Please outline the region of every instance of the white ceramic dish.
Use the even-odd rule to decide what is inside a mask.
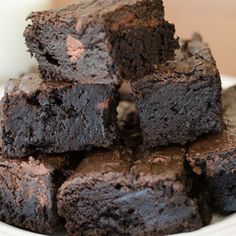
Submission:
[[[227,217],[214,216],[213,220],[211,225],[203,228],[197,231],[189,233],[178,234],[178,236],[235,236],[236,234],[236,214],[231,216]],[[40,236],[40,235],[16,228],[6,224],[0,222],[0,236]],[[231,86],[236,85],[236,78],[231,77],[227,76],[222,76],[222,85],[224,89],[231,87]],[[3,89],[4,88],[0,87],[0,98],[3,94]],[[60,236],[65,236],[65,234],[61,234]]]

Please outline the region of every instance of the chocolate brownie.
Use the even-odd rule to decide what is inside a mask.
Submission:
[[[14,157],[23,157],[28,156],[34,153],[62,153],[70,151],[77,151],[94,147],[107,147],[111,145],[116,138],[117,94],[116,87],[111,84],[75,84],[64,82],[46,82],[41,80],[37,74],[30,74],[19,80],[10,80],[7,87],[3,101],[3,132],[2,136],[3,144],[3,154]]]
[[[133,94],[136,101],[140,117],[140,123],[142,131],[144,144],[147,148],[162,145],[166,145],[171,143],[180,144],[184,144],[195,139],[199,136],[206,133],[219,133],[222,131],[221,106],[221,82],[219,73],[217,69],[215,61],[207,45],[204,43],[199,35],[195,34],[191,40],[181,41],[181,48],[176,51],[176,57],[174,61],[168,61],[165,65],[159,66],[156,70],[140,79],[133,80],[131,83]]]
[[[178,42],[174,37],[175,31],[175,27],[164,20],[164,8],[161,0],[79,0],[78,4],[69,6],[63,9],[38,12],[34,12],[28,18],[33,22],[27,28],[24,34],[26,42],[31,54],[35,56],[39,63],[39,69],[44,79],[71,81],[92,80],[96,83],[103,83],[110,82],[119,83],[121,77],[119,76],[130,78],[144,73],[151,68],[154,64],[163,63],[174,56],[174,51],[178,46]]]
[[[8,159],[0,156],[0,221],[28,230],[45,234],[50,234],[55,232],[63,226],[63,219],[58,216],[57,211],[56,196],[58,189],[65,179],[64,172],[70,169],[70,157],[62,156],[40,156],[36,158],[31,157],[20,160],[18,159]]]
[[[150,191],[151,195],[151,199],[155,199],[154,205],[150,206],[157,213],[155,221],[150,222],[154,230],[155,225],[160,225],[154,231],[154,235],[166,235],[185,232],[195,230],[201,227],[203,224],[202,218],[204,218],[204,215],[201,216],[196,201],[188,197],[190,192],[192,189],[192,179],[191,181],[185,168],[185,163],[184,158],[186,149],[176,146],[171,146],[166,148],[160,148],[147,151],[139,151],[138,154],[139,159],[131,169],[131,172],[134,177],[134,185],[141,187],[142,190]],[[149,202],[146,197],[145,201]]]
[[[140,160],[135,160],[132,152],[120,147],[109,151],[98,151],[88,155],[87,158],[82,161],[74,175],[69,178],[62,186],[59,191],[58,198],[58,207],[59,215],[66,218],[66,229],[70,235],[163,235],[194,230],[202,226],[202,222],[199,213],[198,208],[194,201],[187,197],[186,177],[183,163],[185,150],[176,147],[163,150],[151,151],[142,155]]]
[[[189,148],[187,159],[196,175],[202,178],[202,185],[206,186],[205,190],[209,192],[211,197],[211,202],[214,209],[220,213],[227,213],[236,212],[236,131],[236,87],[232,87],[223,93],[223,117],[225,125],[224,130],[222,134],[209,135],[198,140],[191,144]]]

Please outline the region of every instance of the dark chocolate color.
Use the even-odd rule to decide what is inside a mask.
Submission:
[[[171,143],[182,144],[195,140],[199,136],[206,133],[219,133],[222,131],[221,110],[221,83],[219,73],[216,66],[215,61],[207,45],[203,43],[199,35],[194,35],[192,39],[188,41],[181,41],[181,49],[176,51],[176,57],[174,61],[170,61],[163,65],[158,67],[154,72],[147,75],[141,79],[137,79],[131,82],[133,94],[136,101],[139,112],[141,129],[142,129],[143,139],[145,147],[153,147],[161,145],[167,145]]]
[[[129,79],[134,76],[146,73],[154,64],[163,63],[174,56],[174,51],[178,46],[178,41],[174,39],[175,27],[164,20],[164,10],[162,0],[96,0],[98,1],[79,0],[78,4],[67,7],[63,9],[38,12],[32,13],[28,18],[33,22],[27,28],[24,34],[26,39],[26,43],[31,53],[35,56],[39,63],[39,69],[44,79],[49,80],[78,81],[91,80],[97,83],[120,83],[120,76],[125,77]]]
[[[43,82],[37,74],[29,74],[22,78],[22,80],[10,80],[7,87],[4,97],[2,101],[3,107],[3,130],[2,134],[3,148],[3,154],[14,157],[23,157],[28,156],[36,152],[49,153],[62,153],[70,151],[77,151],[91,147],[107,147],[111,145],[116,138],[117,95],[116,86],[109,84],[76,84],[61,82]]]
[[[0,155],[0,221],[25,229],[35,232],[46,234],[54,233],[62,228],[63,220],[58,216],[57,212],[56,197],[57,191],[65,179],[64,172],[69,166],[69,157],[61,156],[41,156],[36,159],[32,157],[21,160],[4,158]]]
[[[87,158],[80,164],[75,174],[67,180],[59,190],[58,199],[58,206],[59,214],[66,218],[66,229],[70,235],[164,235],[181,232],[195,230],[202,226],[202,222],[198,210],[198,208],[194,201],[187,197],[186,175],[183,164],[184,156],[184,151],[180,148],[171,148],[164,150],[151,151],[136,157],[141,159],[135,161],[133,153],[126,149],[122,148],[115,148],[109,151],[99,151],[92,154],[88,154]]]
[[[215,210],[221,213],[227,213],[236,212],[236,87],[233,87],[223,92],[223,118],[225,125],[223,133],[216,135],[209,135],[198,140],[190,145],[187,158],[194,172],[203,179],[203,182],[211,196],[211,202]]]

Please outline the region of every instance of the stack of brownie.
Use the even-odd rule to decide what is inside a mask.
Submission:
[[[78,4],[61,9],[32,13],[28,18],[32,22],[26,29],[24,34],[29,51],[36,57],[39,65],[39,73],[29,73],[18,79],[10,79],[1,102],[1,145],[2,153],[0,159],[0,220],[24,229],[45,234],[53,234],[65,228],[69,235],[164,235],[195,230],[210,223],[213,211],[228,214],[236,211],[236,87],[224,92],[222,109],[220,76],[210,50],[197,33],[189,40],[179,40],[175,38],[175,26],[165,21],[163,0],[78,0]],[[123,91],[124,84],[129,84]]]

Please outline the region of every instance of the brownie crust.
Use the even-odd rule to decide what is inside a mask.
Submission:
[[[181,41],[181,48],[176,51],[176,57],[174,61],[168,61],[165,65],[157,67],[155,71],[145,76],[141,79],[137,79],[131,82],[133,94],[139,111],[140,121],[144,142],[144,146],[148,148],[161,145],[176,144],[184,144],[195,139],[200,136],[207,133],[220,133],[222,130],[221,107],[221,82],[219,73],[216,66],[215,61],[207,45],[204,43],[199,35],[194,35],[191,40]]]
[[[3,154],[12,157],[25,157],[37,153],[63,153],[71,151],[76,151],[88,149],[92,147],[107,147],[113,144],[116,138],[117,94],[116,87],[111,84],[100,85],[98,84],[76,84],[61,82],[43,82],[37,74],[30,74],[19,80],[10,80],[4,97],[2,101],[3,109],[2,134],[3,148]]]
[[[131,78],[147,72],[155,64],[163,63],[174,56],[174,51],[178,46],[178,42],[174,37],[175,31],[175,27],[164,20],[164,9],[162,0],[119,0],[109,1],[105,0],[91,1],[78,0],[78,4],[67,7],[63,9],[38,12],[32,13],[28,18],[33,22],[26,29],[24,34],[26,42],[31,54],[35,56],[39,63],[39,69],[44,79],[71,81],[75,81],[92,80],[96,83],[114,83],[119,84],[122,78]]]

